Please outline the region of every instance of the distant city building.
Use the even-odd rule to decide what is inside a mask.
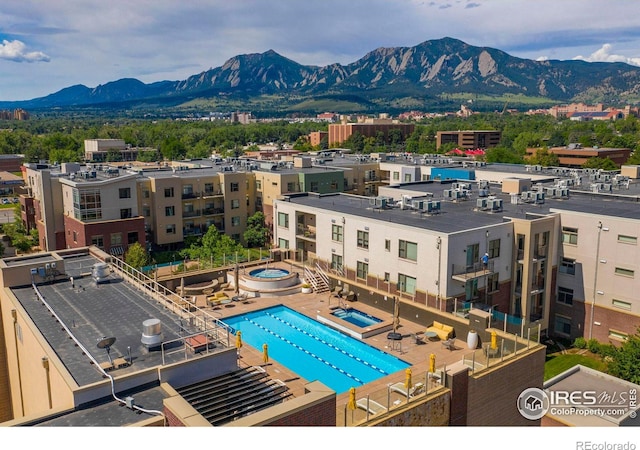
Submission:
[[[311,145],[315,147],[320,145],[323,138],[324,139],[328,139],[329,133],[326,131],[314,131],[309,134],[309,142]]]
[[[485,149],[495,147],[500,143],[501,137],[501,132],[494,130],[465,130],[463,131],[438,131],[436,135],[436,148],[440,148],[443,144],[454,143],[458,148],[465,149]]]
[[[563,118],[568,117],[574,120],[612,120],[625,118],[631,115],[638,117],[638,107],[631,107],[629,104],[622,109],[612,108],[605,108],[603,104],[599,103],[592,105],[585,104],[581,102],[562,105],[557,105],[548,109],[546,112],[556,118]]]
[[[328,128],[328,138],[330,146],[338,145],[346,141],[356,132],[365,137],[371,137],[375,138],[382,132],[385,142],[389,141],[390,132],[393,130],[399,130],[402,134],[402,139],[405,140],[412,134],[415,128],[415,124],[408,124],[389,119],[377,119],[365,118],[362,122],[352,123],[330,124]]]
[[[143,151],[152,151],[157,153],[157,149],[132,147],[126,144],[124,140],[120,139],[88,139],[84,141],[85,153],[85,161],[90,162],[104,162],[110,159],[110,154],[116,154],[115,158],[119,161],[134,161],[138,158],[138,154]]]
[[[20,121],[29,119],[30,116],[28,112],[19,108],[12,111],[6,110],[0,110],[0,120],[20,120]]]
[[[578,143],[573,143],[563,147],[553,147],[547,150],[550,154],[558,155],[559,165],[563,167],[572,167],[576,168],[580,167],[591,158],[610,158],[616,165],[620,166],[628,160],[631,154],[631,149],[627,148],[611,148],[583,147]],[[528,159],[535,155],[539,148],[527,148],[525,158]]]
[[[231,117],[230,119],[232,123],[248,124],[254,122],[255,122],[255,120],[250,112],[246,113],[237,112],[233,112],[231,113]]]

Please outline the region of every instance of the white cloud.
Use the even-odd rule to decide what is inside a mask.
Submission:
[[[536,61],[548,61],[549,59],[549,57],[547,56],[540,56],[536,58]]]
[[[597,50],[587,57],[580,55],[573,58],[573,59],[578,60],[582,60],[590,62],[622,62],[636,66],[640,66],[640,57],[629,57],[612,53],[613,45],[606,43],[601,46],[602,47]]]
[[[18,40],[9,41],[4,39],[0,45],[0,59],[5,59],[18,62],[32,62],[41,61],[48,62],[51,58],[42,52],[37,51],[31,52],[26,51],[26,45],[22,42]]]

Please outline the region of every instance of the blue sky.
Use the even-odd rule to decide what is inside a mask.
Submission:
[[[77,83],[92,87],[126,77],[137,78],[146,83],[164,80],[180,80],[222,64],[235,55],[273,50],[299,63],[320,66],[333,63],[350,64],[377,47],[411,47],[427,40],[452,37],[472,45],[497,48],[515,56],[531,59],[583,59],[589,61],[620,61],[640,66],[640,16],[635,0],[259,0],[45,0],[3,0],[0,4],[0,101],[23,100],[44,96]]]

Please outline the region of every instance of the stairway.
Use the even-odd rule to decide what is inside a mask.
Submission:
[[[324,293],[330,291],[329,279],[319,266],[316,266],[314,269],[307,267],[304,268],[304,272],[306,281],[312,286],[314,292],[319,293]]]

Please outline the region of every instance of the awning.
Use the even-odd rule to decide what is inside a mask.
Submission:
[[[122,246],[114,246],[112,247],[111,247],[109,252],[111,255],[118,256],[122,256],[124,253],[124,247]]]

